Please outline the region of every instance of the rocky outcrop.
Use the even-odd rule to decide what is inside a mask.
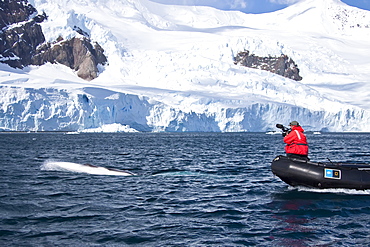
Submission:
[[[107,61],[102,48],[98,43],[92,44],[88,37],[78,38],[74,38],[67,40],[59,39],[53,43],[45,43],[45,39],[40,25],[47,17],[45,13],[41,15],[37,15],[37,10],[29,4],[27,0],[6,0],[0,2],[0,7],[2,10],[0,13],[0,25],[1,29],[0,36],[0,62],[5,63],[12,67],[18,68],[22,68],[29,65],[41,65],[48,62],[53,63],[59,63],[67,66],[76,71],[78,76],[86,80],[92,80],[98,76],[98,64],[104,65]],[[75,27],[76,33],[82,34],[77,27]]]
[[[37,13],[36,9],[34,8],[25,0],[14,1],[10,0],[0,1],[0,7],[3,11],[0,12],[0,25],[1,29],[0,36],[0,61],[13,67],[20,68],[31,64],[31,58],[35,55],[37,46],[45,41],[45,39],[40,26],[38,23],[43,21],[46,17],[46,14],[38,15],[33,18],[30,18]]]
[[[293,60],[286,55],[283,54],[279,57],[273,57],[271,56],[267,57],[263,57],[255,56],[254,54],[250,54],[249,51],[244,51],[238,53],[234,60],[234,64],[237,64],[251,68],[259,69],[269,71],[276,74],[298,81],[302,80],[302,78],[299,74],[299,70],[297,66]]]
[[[2,29],[7,26],[14,23],[18,23],[20,22],[27,21],[32,14],[36,12],[36,9],[25,0],[19,0],[15,1],[9,0],[3,0],[1,1],[0,2],[0,9],[1,7],[0,16],[0,28]]]
[[[41,46],[37,51],[36,55],[32,59],[32,64],[37,65],[41,65],[47,62],[55,63],[59,63],[67,66],[77,71],[77,75],[82,78],[86,80],[92,80],[98,76],[97,64],[105,64],[107,60],[103,53],[104,51],[98,43],[95,43],[93,46],[88,38],[73,38],[68,40],[64,40],[60,37],[59,41],[53,44],[47,43]]]

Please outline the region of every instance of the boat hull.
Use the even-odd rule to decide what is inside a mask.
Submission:
[[[292,186],[301,186],[324,189],[327,188],[342,188],[363,190],[366,189],[370,189],[370,165],[366,164],[340,163],[331,163],[333,162],[322,163],[312,162],[293,158],[289,158],[285,156],[278,156],[272,161],[271,168],[273,173],[286,183]]]

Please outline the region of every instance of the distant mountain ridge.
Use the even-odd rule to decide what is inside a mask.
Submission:
[[[29,53],[12,51],[14,42],[2,48],[0,60],[4,63],[18,62],[24,54],[32,58],[32,63],[23,63],[14,69],[0,63],[0,129],[23,131],[82,131],[88,129],[107,129],[100,127],[119,124],[135,130],[144,131],[262,131],[274,129],[276,123],[288,123],[292,120],[298,120],[306,130],[337,131],[370,131],[370,106],[368,102],[370,87],[370,63],[367,53],[370,48],[369,12],[348,6],[337,0],[306,0],[276,12],[254,15],[233,11],[223,11],[207,7],[161,5],[147,0],[96,0],[92,1],[64,0],[29,0],[34,9],[25,20],[4,26],[2,36],[9,30],[15,31],[27,22],[42,31]],[[246,62],[255,61],[248,68],[241,63],[234,64],[237,57]],[[246,51],[250,52],[247,57],[238,56]]]

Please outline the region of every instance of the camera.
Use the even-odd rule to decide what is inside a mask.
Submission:
[[[281,124],[276,124],[276,127],[282,130],[282,134],[284,138],[287,134],[290,134],[288,133],[292,130],[289,128],[288,128]]]

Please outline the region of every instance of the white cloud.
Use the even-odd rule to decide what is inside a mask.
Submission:
[[[152,0],[150,1],[166,4],[189,5],[187,6],[211,6],[222,9],[243,9],[247,7],[248,3],[249,0]]]
[[[184,5],[191,6],[209,6],[220,9],[225,10],[235,10],[246,11],[250,13],[256,10],[260,13],[263,13],[265,9],[267,12],[274,11],[278,9],[283,5],[291,5],[298,2],[303,0],[149,0],[151,1],[160,3],[165,4]]]
[[[243,0],[232,0],[234,1],[230,1],[230,8],[233,9],[241,9],[239,8],[243,9],[246,8],[248,4],[247,5],[247,1]]]
[[[290,5],[298,2],[301,0],[268,0],[272,3],[277,4],[281,4]]]
[[[216,6],[220,8],[227,9],[235,9],[246,8],[247,6],[247,2],[251,0],[181,0],[183,1],[178,1],[185,5],[197,5],[212,6]]]

